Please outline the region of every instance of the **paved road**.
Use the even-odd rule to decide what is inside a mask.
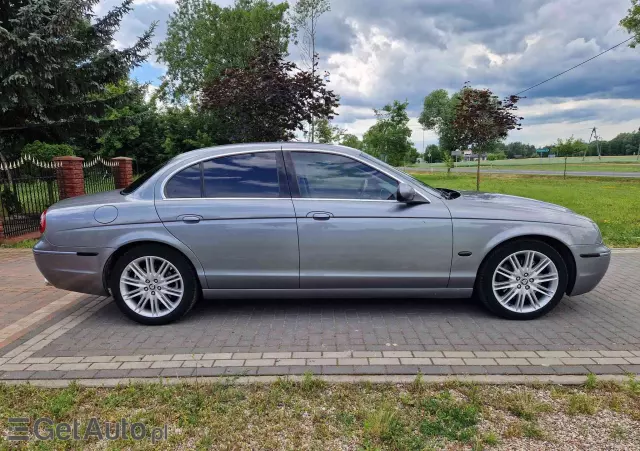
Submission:
[[[308,370],[318,374],[427,374],[586,374],[590,372],[605,374],[640,373],[640,292],[637,288],[637,276],[640,272],[640,252],[614,254],[609,272],[598,288],[589,294],[566,299],[552,312],[542,319],[526,322],[509,321],[493,317],[471,300],[255,300],[201,302],[181,322],[161,327],[143,326],[130,321],[119,312],[110,298],[86,297],[68,317],[7,347],[0,352],[0,379],[86,378],[139,377],[245,374],[300,374]]]
[[[481,173],[504,174],[542,175],[563,175],[563,171],[539,170],[496,169],[481,167]],[[591,171],[583,171],[579,172],[571,171],[566,174],[570,176],[603,177],[640,178],[640,172],[621,172]],[[403,170],[414,172],[428,173],[429,172],[446,172],[445,168],[435,167],[437,168],[403,168]],[[452,169],[452,172],[472,173],[476,173],[476,168],[468,167],[460,167]]]

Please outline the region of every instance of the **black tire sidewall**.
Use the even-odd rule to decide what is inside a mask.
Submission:
[[[559,252],[550,245],[544,242],[535,240],[516,240],[502,245],[495,249],[486,259],[480,268],[476,287],[480,299],[485,306],[494,313],[502,317],[509,319],[525,320],[534,319],[543,316],[556,307],[563,297],[567,288],[568,280],[568,273],[567,266]],[[550,258],[557,268],[559,276],[558,287],[554,297],[542,308],[534,312],[522,313],[514,312],[502,306],[493,293],[492,279],[495,270],[503,259],[516,252],[530,250],[539,252]]]
[[[160,325],[170,323],[179,319],[189,311],[198,297],[199,287],[196,275],[187,259],[179,252],[165,246],[148,244],[135,247],[123,254],[116,262],[111,273],[110,287],[115,301],[119,309],[132,320],[147,325]],[[125,268],[131,261],[144,256],[160,257],[172,263],[180,273],[183,279],[184,293],[179,305],[170,313],[161,317],[146,317],[131,310],[124,301],[120,289],[120,278]]]

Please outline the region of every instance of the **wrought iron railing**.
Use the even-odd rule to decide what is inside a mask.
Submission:
[[[113,190],[115,189],[115,185],[114,168],[119,164],[114,161],[107,161],[98,156],[94,160],[83,163],[85,193],[89,194],[106,191]]]
[[[9,163],[0,163],[0,219],[2,219],[4,236],[9,237],[17,236],[39,230],[39,222],[41,213],[52,204],[60,200],[61,190],[57,181],[57,169],[61,165],[57,162],[42,162],[28,155],[24,155],[19,160]]]

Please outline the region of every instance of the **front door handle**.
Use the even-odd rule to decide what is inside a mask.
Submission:
[[[190,224],[195,223],[199,223],[200,222],[202,218],[200,216],[194,215],[184,215],[179,218],[180,219],[185,223],[189,223]]]
[[[329,220],[331,218],[331,214],[329,213],[314,213],[312,216],[314,220],[325,221]]]

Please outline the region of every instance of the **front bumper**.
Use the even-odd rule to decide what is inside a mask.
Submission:
[[[59,289],[97,295],[108,295],[103,279],[104,267],[113,250],[109,248],[90,248],[84,247],[74,248],[54,246],[43,238],[33,248],[34,257],[37,267],[48,283]]]
[[[595,245],[577,245],[570,248],[573,254],[576,265],[576,277],[574,285],[568,295],[573,296],[586,293],[594,289],[599,283],[605,275],[610,263],[611,255],[611,250],[603,244],[597,244]]]

